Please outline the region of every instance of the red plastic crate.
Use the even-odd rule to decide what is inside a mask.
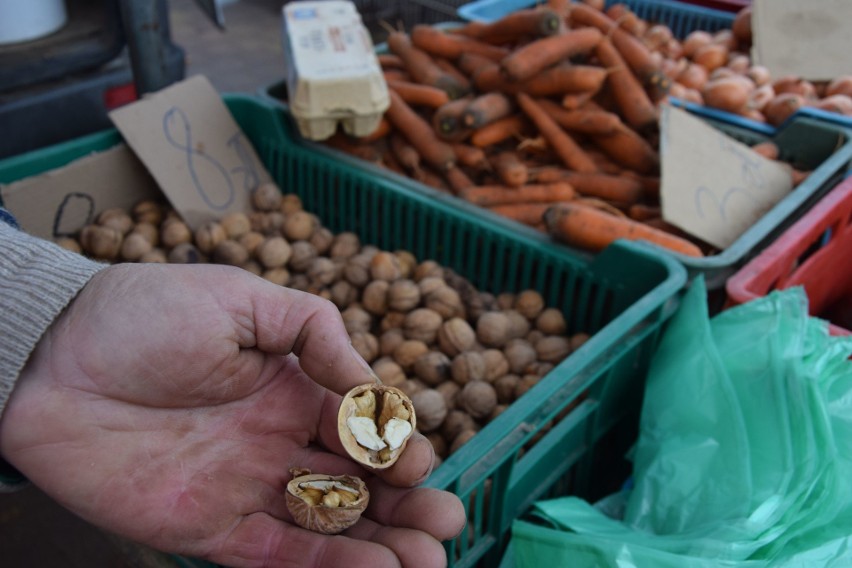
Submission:
[[[852,177],[847,177],[797,222],[786,231],[772,244],[731,277],[726,284],[729,305],[736,305],[765,295],[774,290],[803,285],[808,296],[811,314],[829,320],[831,335],[852,335],[852,242]]]
[[[679,0],[677,2],[695,5],[728,12],[733,12],[735,13],[746,7],[751,5],[751,0]]]

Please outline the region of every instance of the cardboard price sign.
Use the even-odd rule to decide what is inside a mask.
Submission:
[[[728,247],[753,224],[791,191],[792,183],[790,167],[759,155],[748,147],[681,109],[668,105],[662,107],[661,126],[661,206],[664,220],[721,249]]]
[[[755,62],[768,68],[774,78],[792,74],[812,81],[828,81],[840,75],[852,74],[852,60],[848,57],[852,49],[852,35],[848,26],[852,19],[852,3],[848,0],[754,0],[752,6],[752,33],[753,37],[752,56]]]
[[[250,142],[233,118],[217,92],[204,76],[194,76],[110,113],[110,117],[129,145],[147,167],[172,205],[193,230],[206,222],[218,219],[229,213],[250,211],[250,194],[257,186],[271,180]]]

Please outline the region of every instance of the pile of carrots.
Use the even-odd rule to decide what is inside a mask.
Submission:
[[[385,167],[511,219],[549,233],[554,239],[596,252],[618,238],[647,240],[685,255],[700,256],[713,253],[713,249],[662,220],[659,201],[658,106],[667,96],[672,84],[658,55],[643,39],[641,20],[624,5],[617,4],[604,11],[603,0],[551,0],[534,8],[517,11],[491,23],[474,22],[447,29],[419,24],[408,32],[389,29],[388,52],[379,56],[392,101],[376,132],[359,140],[339,132],[325,143]]]

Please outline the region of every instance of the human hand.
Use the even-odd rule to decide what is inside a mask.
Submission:
[[[447,560],[439,541],[454,537],[464,526],[464,510],[458,498],[448,492],[413,487],[429,475],[434,457],[429,441],[415,432],[400,460],[388,470],[368,472],[346,457],[337,434],[337,410],[342,392],[374,380],[366,363],[352,350],[338,311],[331,303],[312,295],[276,286],[237,268],[209,265],[115,264],[97,274],[43,336],[21,375],[0,422],[0,453],[38,486],[64,506],[94,524],[160,550],[204,558],[230,566],[339,566],[344,558],[347,568],[390,566],[443,566]],[[358,475],[368,483],[371,503],[359,522],[339,536],[320,535],[295,526],[284,502],[290,467],[304,467],[317,473]]]

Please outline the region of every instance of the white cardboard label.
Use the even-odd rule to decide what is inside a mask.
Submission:
[[[753,42],[752,55],[755,62],[768,68],[773,77],[793,75],[814,81],[830,80],[840,75],[852,74],[852,59],[848,56],[852,50],[852,34],[849,26],[852,21],[852,2],[845,0],[753,0],[752,27]]]
[[[769,210],[792,190],[790,166],[763,157],[748,147],[683,110],[669,105],[663,105],[661,119],[661,206],[664,220],[721,249],[728,247]]]

